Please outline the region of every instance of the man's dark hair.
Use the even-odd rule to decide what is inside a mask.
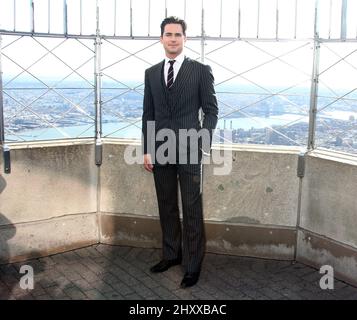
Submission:
[[[180,24],[182,27],[184,37],[185,35],[186,37],[186,33],[187,25],[185,21],[174,16],[171,16],[164,19],[161,24],[161,36],[163,36],[165,27],[168,24]]]

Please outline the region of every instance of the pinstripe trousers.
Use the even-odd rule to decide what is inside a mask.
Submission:
[[[202,194],[201,192],[202,164],[168,164],[166,165],[154,165],[153,172],[159,209],[160,221],[162,233],[163,258],[168,260],[182,258],[182,264],[186,272],[199,272],[205,251],[205,235],[203,219]],[[180,191],[182,200],[183,222],[181,226],[178,203],[178,184],[180,187]]]

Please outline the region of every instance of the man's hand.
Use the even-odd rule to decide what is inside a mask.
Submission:
[[[144,168],[148,171],[152,173],[153,168],[151,156],[150,154],[145,154],[144,157]]]

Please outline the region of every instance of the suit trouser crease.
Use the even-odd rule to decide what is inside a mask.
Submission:
[[[205,249],[205,235],[203,217],[201,185],[202,164],[196,164],[182,165],[178,164],[163,165],[154,165],[154,178],[159,209],[160,221],[162,233],[163,258],[169,260],[183,257],[183,265],[186,272],[196,272],[200,270],[201,265]],[[182,201],[183,221],[183,226],[182,230],[179,216],[178,199],[178,181],[179,183]]]

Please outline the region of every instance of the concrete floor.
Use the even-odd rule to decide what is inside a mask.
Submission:
[[[206,254],[199,282],[194,287],[187,289],[181,289],[179,285],[183,276],[183,271],[180,266],[176,266],[161,274],[152,274],[149,270],[151,266],[160,260],[161,250],[114,246],[101,244],[24,262],[4,265],[0,266],[0,299],[44,299],[48,300],[57,299],[87,299],[107,299],[132,300],[136,299],[221,300],[318,300],[357,300],[357,289],[335,278],[334,289],[321,290],[319,284],[322,274],[317,270],[299,263],[294,264],[289,261],[280,261],[243,257],[212,254]],[[33,267],[34,273],[34,290],[20,288],[20,278],[25,274],[20,274],[20,269],[24,264]]]

